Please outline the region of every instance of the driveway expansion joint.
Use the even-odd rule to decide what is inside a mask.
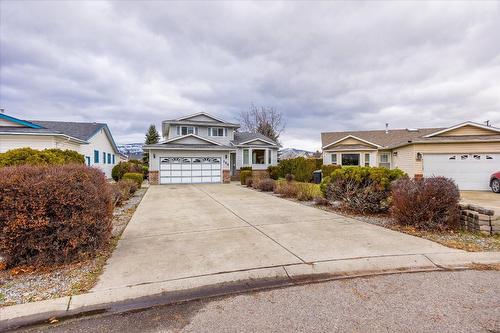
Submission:
[[[256,226],[252,224],[240,216],[230,208],[225,205],[210,194],[202,189],[198,187],[195,188],[204,193],[213,200],[230,212],[239,219],[244,222],[263,235],[269,239],[294,256],[302,262],[305,263],[305,260],[304,260],[300,257],[271,237],[265,233]]]

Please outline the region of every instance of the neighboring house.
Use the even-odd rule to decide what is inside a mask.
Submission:
[[[235,132],[241,125],[230,123],[203,112],[171,120],[162,121],[162,135],[163,139],[159,144],[144,145],[143,150],[149,153],[149,181],[153,184],[190,183],[212,183],[229,182],[231,176],[237,176],[241,167],[251,167],[255,170],[265,170],[271,165],[277,165],[277,155],[279,144],[265,136],[257,133],[245,133]]]
[[[27,147],[40,150],[50,148],[68,149],[76,151],[85,156],[85,163],[90,166],[98,167],[104,172],[107,178],[111,178],[111,171],[112,167],[122,160],[127,159],[118,150],[108,127],[105,123],[62,122],[56,121],[23,120],[0,113],[0,153],[13,149]]]
[[[444,176],[454,179],[461,190],[488,190],[490,175],[495,171],[500,170],[500,128],[480,124],[472,122],[467,122],[444,128],[407,129],[339,132],[326,132],[321,134],[324,164],[375,166],[401,169],[413,177]]]

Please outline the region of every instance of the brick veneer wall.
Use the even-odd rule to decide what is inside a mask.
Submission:
[[[158,185],[159,183],[159,171],[149,171],[149,183],[152,185]]]

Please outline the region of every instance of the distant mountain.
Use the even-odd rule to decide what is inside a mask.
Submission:
[[[307,158],[314,157],[321,157],[319,156],[315,156],[318,154],[317,153],[309,151],[299,149],[291,148],[285,148],[278,151],[278,158],[282,160],[285,159],[289,159],[299,157],[303,157]]]
[[[138,160],[142,159],[143,155],[142,143],[132,143],[130,144],[117,144],[117,148],[121,153],[126,155],[130,159],[138,159]]]

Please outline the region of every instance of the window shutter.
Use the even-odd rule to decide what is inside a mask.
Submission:
[[[180,126],[177,126],[177,135],[180,135]]]
[[[195,135],[198,135],[198,127],[195,127]]]
[[[224,136],[228,137],[227,136],[227,128],[225,128],[224,131]]]
[[[208,136],[211,136],[212,133],[211,132],[212,129],[209,127],[208,128]]]

